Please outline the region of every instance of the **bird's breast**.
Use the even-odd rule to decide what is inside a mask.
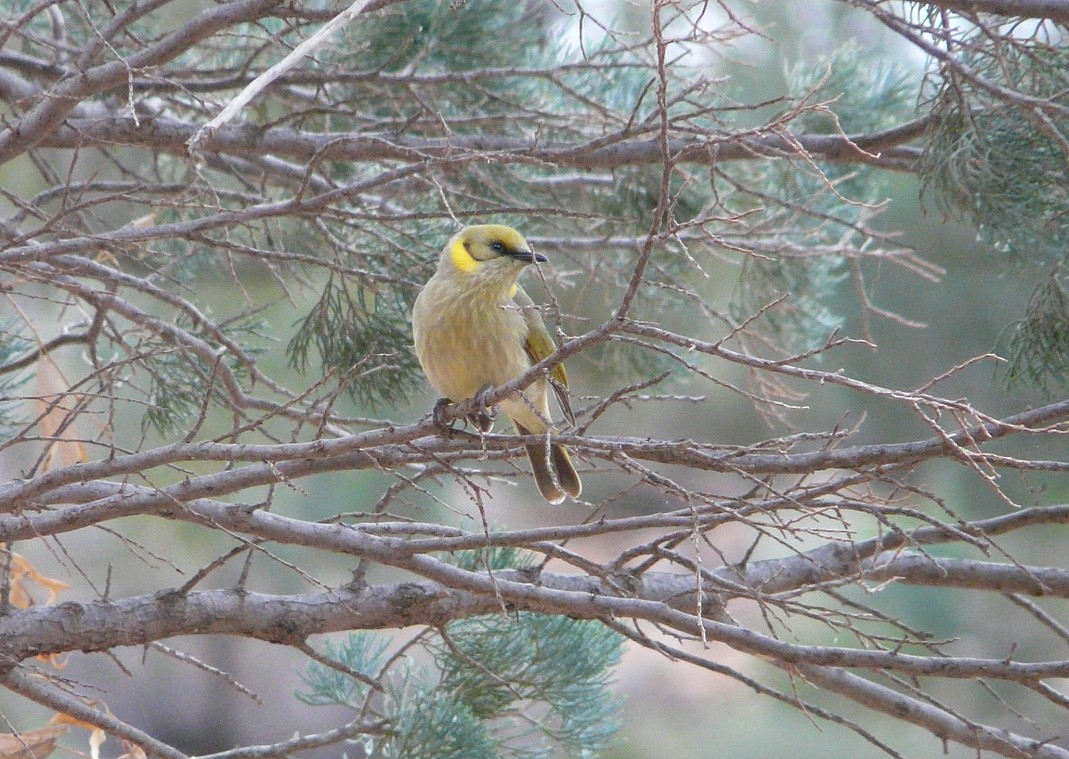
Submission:
[[[518,309],[514,306],[481,300],[475,297],[459,297],[428,286],[417,300],[414,310],[414,333],[417,355],[430,382],[438,393],[456,402],[472,397],[482,386],[503,384],[522,374],[530,365],[524,346],[527,327]]]

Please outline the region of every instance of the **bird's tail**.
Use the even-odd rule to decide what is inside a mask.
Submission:
[[[566,495],[576,499],[582,491],[582,485],[567,449],[561,444],[555,443],[550,444],[548,452],[545,443],[539,444],[526,444],[525,449],[530,460],[536,484],[543,497],[552,504],[562,503]],[[520,435],[532,435],[531,431],[522,425],[514,422]]]

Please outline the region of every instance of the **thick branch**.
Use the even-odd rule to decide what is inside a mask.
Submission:
[[[33,655],[74,650],[97,651],[189,634],[238,634],[277,643],[297,644],[310,635],[350,629],[398,628],[418,624],[439,626],[459,617],[500,612],[502,602],[506,608],[595,619],[605,617],[643,619],[695,635],[704,627],[707,639],[720,641],[747,653],[787,663],[892,670],[918,675],[958,678],[991,677],[1023,682],[1069,676],[1069,661],[1034,662],[958,657],[917,656],[888,651],[789,644],[748,629],[696,617],[686,609],[694,577],[654,573],[640,579],[622,575],[608,581],[581,575],[540,574],[519,570],[497,572],[493,577],[464,570],[428,557],[397,558],[392,541],[337,528],[338,541],[364,547],[376,558],[434,578],[431,582],[412,582],[355,589],[341,588],[310,594],[287,596],[253,593],[240,588],[183,594],[167,592],[133,598],[32,607],[0,619],[0,661],[16,662]],[[278,519],[273,515],[255,514],[266,524]],[[619,596],[621,587],[626,587],[634,595]]]
[[[914,4],[929,5],[970,14],[984,13],[1014,18],[1048,19],[1064,23],[1069,22],[1069,0],[911,0]]]
[[[234,24],[253,21],[268,13],[281,0],[234,0],[223,5],[208,9],[187,24],[166,35],[151,45],[121,60],[114,60],[66,78],[45,94],[35,107],[0,131],[0,164],[38,144],[54,131],[68,114],[83,99],[93,94],[105,92],[126,82],[131,72],[159,65],[185,52],[202,40]]]
[[[100,728],[113,735],[121,737],[134,743],[142,748],[148,756],[164,759],[188,759],[186,755],[136,728],[112,716],[89,705],[48,683],[46,679],[32,676],[18,669],[13,669],[0,676],[0,684],[29,699],[49,708]]]
[[[477,153],[497,162],[521,162],[590,169],[615,169],[629,166],[659,164],[663,158],[658,138],[634,139],[571,145],[504,137],[459,135],[444,139],[402,136],[370,135],[348,132],[316,134],[281,128],[227,127],[214,132],[197,146],[202,151],[247,156],[275,155],[300,161],[319,160],[369,162],[392,160],[407,162]],[[793,157],[804,151],[810,158],[835,162],[868,163],[890,169],[910,171],[921,152],[903,145],[920,136],[928,126],[924,119],[884,132],[867,135],[781,135],[772,133],[758,137],[721,134],[702,139],[673,139],[668,143],[674,162],[708,165],[721,161]],[[135,120],[120,116],[107,119],[73,119],[42,141],[42,146],[67,148],[126,144],[183,156],[197,126],[165,118]]]
[[[965,720],[935,705],[903,694],[840,669],[825,667],[798,666],[797,670],[805,680],[841,694],[862,705],[904,721],[923,727],[944,740],[950,740],[979,749],[989,750],[1006,756],[1030,759],[1067,759],[1069,752],[1047,742],[1026,738],[1003,729]]]

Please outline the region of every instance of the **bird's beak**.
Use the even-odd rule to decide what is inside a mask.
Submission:
[[[544,255],[536,253],[530,250],[523,250],[521,251],[516,251],[513,255],[513,257],[520,261],[530,264],[531,263],[544,263],[549,260]]]

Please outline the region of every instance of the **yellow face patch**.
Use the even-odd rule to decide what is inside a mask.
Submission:
[[[450,246],[449,253],[452,262],[457,269],[465,273],[470,273],[479,267],[479,262],[472,257],[465,246],[462,240],[457,240]]]
[[[510,299],[515,297],[517,293],[518,289],[517,285],[513,284],[509,291],[509,297]]]

